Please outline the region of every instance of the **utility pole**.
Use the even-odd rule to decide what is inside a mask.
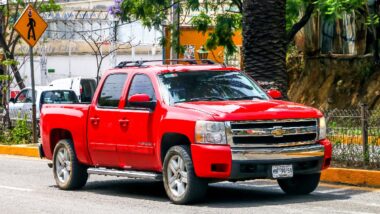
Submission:
[[[173,6],[172,11],[172,22],[173,26],[171,34],[171,59],[179,59],[179,54],[178,50],[180,45],[180,3],[175,3],[176,0],[173,0],[172,2]]]
[[[69,65],[69,78],[73,77],[72,76],[71,60],[72,56],[72,41],[70,37],[69,42],[69,46],[68,50],[69,60],[68,67]]]
[[[46,57],[47,52],[46,47],[46,45],[43,41],[41,49],[40,66],[40,79],[41,85],[46,85],[47,83],[47,55]]]
[[[117,17],[113,16],[111,19],[111,24],[113,24],[113,30],[111,30],[110,34],[111,32],[111,36],[112,34],[110,43],[111,42],[109,51],[113,53],[110,54],[110,63],[112,67],[116,67],[117,65],[117,54],[115,50],[117,47],[117,42],[118,26],[118,22]]]

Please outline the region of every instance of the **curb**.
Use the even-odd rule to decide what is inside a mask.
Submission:
[[[338,183],[358,186],[362,186],[375,187],[380,188],[380,171],[368,170],[353,169],[335,168],[330,168],[322,172],[321,181],[328,182]]]
[[[37,147],[28,145],[18,145],[14,146],[0,145],[0,154],[13,155],[25,156],[30,157],[39,157],[39,152]]]
[[[321,181],[326,182],[338,183],[358,186],[362,186],[375,187],[380,188],[380,171],[368,170],[353,169],[335,168],[330,168],[322,172]],[[13,155],[25,156],[30,157],[39,157],[38,148],[34,145],[18,145],[14,146],[0,145],[0,154]]]

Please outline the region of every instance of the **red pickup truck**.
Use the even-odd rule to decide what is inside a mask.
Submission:
[[[202,199],[206,192],[208,183],[223,181],[238,181],[256,179],[276,179],[283,191],[289,194],[307,194],[315,190],[319,183],[321,171],[330,165],[332,148],[330,143],[326,138],[326,124],[322,112],[303,105],[273,99],[281,95],[276,89],[265,92],[246,74],[236,69],[214,64],[172,65],[148,65],[142,62],[124,62],[117,67],[106,72],[102,77],[91,104],[52,104],[43,106],[41,117],[42,146],[40,144],[40,156],[51,160],[55,180],[59,188],[65,190],[79,189],[85,185],[89,174],[109,175],[158,180],[162,180],[167,194],[171,201],[177,204],[187,204]]]

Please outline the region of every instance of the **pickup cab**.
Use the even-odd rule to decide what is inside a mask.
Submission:
[[[178,204],[187,204],[201,200],[206,193],[208,183],[223,181],[239,181],[257,179],[276,179],[283,191],[289,194],[307,194],[315,190],[319,183],[321,171],[329,167],[331,159],[331,143],[326,138],[326,124],[323,114],[316,109],[299,104],[272,99],[280,97],[280,93],[275,90],[263,91],[254,80],[238,69],[215,64],[167,65],[148,65],[141,62],[137,63],[123,62],[117,67],[106,72],[102,77],[91,104],[48,104],[43,106],[41,116],[42,143],[40,147],[40,156],[52,160],[53,175],[59,188],[65,190],[79,189],[85,185],[89,174],[111,175],[156,180],[162,180],[167,194],[172,202]]]

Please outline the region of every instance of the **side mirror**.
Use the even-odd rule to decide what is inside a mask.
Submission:
[[[9,102],[15,103],[16,99],[15,101],[15,98],[10,98]]]
[[[267,93],[270,97],[274,99],[278,99],[282,97],[282,94],[279,90],[271,89],[267,91]]]
[[[156,101],[151,101],[151,98],[146,94],[134,94],[136,95],[132,95],[128,100],[128,106],[131,107],[144,108],[148,108],[152,110],[154,110],[156,106]]]

